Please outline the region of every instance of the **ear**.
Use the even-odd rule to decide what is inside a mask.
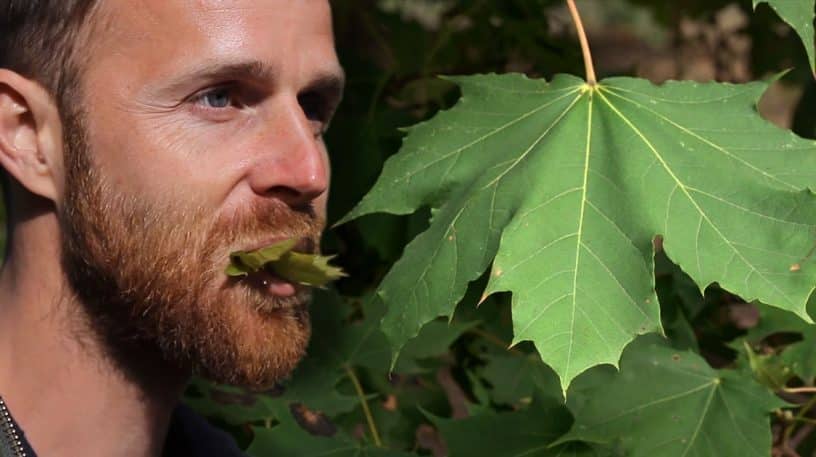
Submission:
[[[61,194],[63,173],[62,125],[55,101],[41,85],[14,72],[0,68],[0,165],[26,189],[34,194],[56,202]]]

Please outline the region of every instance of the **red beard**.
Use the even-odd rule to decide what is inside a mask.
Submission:
[[[99,337],[112,356],[124,364],[135,352],[155,352],[167,363],[219,382],[258,388],[266,387],[287,376],[303,356],[311,332],[307,307],[309,292],[303,288],[291,297],[275,296],[250,281],[230,279],[223,272],[232,251],[247,248],[272,237],[310,239],[316,248],[324,223],[311,208],[292,208],[277,200],[259,198],[243,212],[215,219],[214,215],[178,201],[150,201],[140,196],[127,194],[106,183],[102,172],[92,162],[81,122],[67,122],[66,197],[59,214],[62,231],[62,263],[72,292],[81,305],[83,317],[92,335]]]

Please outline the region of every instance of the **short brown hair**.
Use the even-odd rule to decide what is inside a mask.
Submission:
[[[75,57],[77,38],[82,27],[86,23],[99,0],[0,0],[0,68],[6,68],[35,81],[45,87],[53,96],[63,117],[72,108],[69,104],[70,98],[75,96],[81,69]],[[0,177],[5,203],[8,209],[8,177],[4,169],[0,166]]]
[[[55,94],[59,94],[66,86],[71,84],[72,72],[76,72],[73,61],[74,43],[80,29],[98,0],[0,0],[0,67],[7,68],[37,81]]]

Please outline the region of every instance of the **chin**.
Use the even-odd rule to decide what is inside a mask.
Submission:
[[[173,341],[165,340],[165,349],[175,352],[175,356],[186,360],[192,368],[192,372],[215,382],[259,390],[267,389],[289,377],[305,354],[311,333],[311,328],[308,309],[309,293],[305,289],[292,296],[281,297],[247,290],[236,300],[211,302],[188,315],[188,325],[176,322],[181,327],[186,327],[184,336],[177,332]]]

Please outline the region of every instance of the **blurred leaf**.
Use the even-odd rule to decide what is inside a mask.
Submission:
[[[807,138],[816,139],[816,81],[809,81],[805,88],[803,93],[794,111],[792,130],[799,135]]]
[[[565,456],[584,457],[610,455],[580,443],[569,443],[550,448],[549,445],[569,429],[572,419],[568,410],[561,404],[537,399],[528,408],[510,413],[489,413],[457,420],[446,419],[431,417],[432,421],[440,430],[451,456],[486,457],[502,456],[549,457]]]
[[[652,457],[688,455],[745,456],[765,457],[771,454],[771,433],[769,425],[769,412],[786,405],[764,387],[735,371],[711,369],[701,357],[691,352],[676,350],[667,346],[658,336],[640,337],[624,351],[619,374],[614,375],[611,381],[598,384],[583,407],[575,411],[575,423],[569,433],[559,441],[576,439],[609,444],[618,443],[628,457],[648,456]]]
[[[197,377],[192,379],[185,393],[183,401],[200,415],[234,425],[242,425],[248,423],[254,423],[276,418],[276,414],[265,400],[267,394],[250,392],[245,389],[237,387],[218,385]]]
[[[534,394],[551,397],[563,402],[562,394],[558,378],[552,369],[543,363],[537,354],[518,354],[496,351],[486,357],[487,364],[482,373],[482,377],[492,385],[491,396],[496,403],[503,404],[516,405],[525,400],[531,400]]]
[[[437,320],[428,323],[421,330],[417,337],[408,342],[401,353],[394,370],[399,373],[414,373],[424,371],[422,367],[418,365],[417,361],[446,353],[450,345],[465,332],[476,325],[476,322],[467,323],[451,322]]]
[[[379,328],[379,323],[383,310],[375,305],[366,305],[363,309],[363,319],[358,319],[351,314],[351,308],[333,291],[318,291],[312,309],[313,336],[308,350],[309,356],[296,370],[290,380],[284,384],[284,393],[274,401],[287,403],[298,401],[315,410],[327,413],[331,416],[351,410],[359,402],[354,397],[337,392],[337,384],[348,376],[348,368],[357,366],[364,367],[384,378],[388,377],[390,352],[385,337]],[[398,373],[402,368],[407,372],[424,371],[417,361],[444,353],[452,341],[473,324],[432,322],[420,333],[421,337],[407,343],[405,352],[397,363]]]
[[[334,436],[328,437],[311,434],[305,430],[288,414],[281,418],[280,424],[271,429],[253,428],[255,438],[246,452],[251,456],[259,457],[282,456],[315,457],[319,456],[354,457],[366,456],[377,457],[409,457],[417,454],[377,448],[372,445],[361,443],[342,432],[337,432]]]
[[[815,2],[812,0],[753,0],[753,6],[754,8],[761,3],[767,3],[786,23],[792,27],[799,36],[805,48],[812,72],[816,74],[816,51],[814,51],[814,32],[813,28],[814,16],[814,8]]]
[[[795,333],[801,336],[801,341],[794,342],[781,348],[781,352],[778,356],[781,364],[792,369],[794,373],[800,377],[807,383],[811,383],[816,375],[816,325],[805,323],[792,313],[763,305],[759,305],[760,317],[758,325],[750,330],[744,338],[750,342],[757,343],[772,335],[783,333]]]
[[[774,354],[759,354],[755,352],[747,342],[743,341],[744,345],[744,349],[748,359],[750,368],[755,379],[761,384],[773,390],[781,390],[793,376],[793,372],[789,366],[782,360]]]
[[[692,279],[666,257],[665,253],[661,250],[655,257],[655,285],[660,305],[663,327],[673,346],[679,349],[691,349],[699,352],[699,345],[691,321],[699,314],[706,304],[699,288]]]

